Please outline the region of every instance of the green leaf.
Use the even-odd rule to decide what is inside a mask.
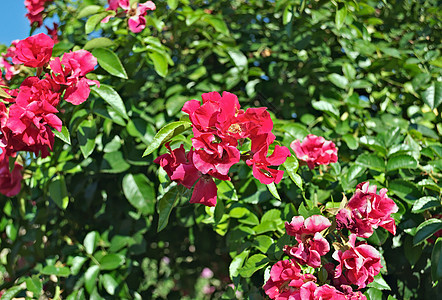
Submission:
[[[344,24],[347,13],[347,9],[345,6],[336,11],[335,21],[337,29],[340,29],[343,25]]]
[[[87,258],[85,257],[79,256],[75,256],[77,257],[74,257],[72,262],[71,269],[71,274],[73,275],[77,275],[81,269],[83,265],[87,260]]]
[[[173,122],[169,124],[168,124],[159,130],[145,151],[143,155],[143,157],[150,154],[164,143],[171,139],[173,137],[183,132],[189,128],[190,128],[191,124],[189,121],[176,121],[178,122]]]
[[[123,101],[119,94],[110,86],[101,83],[100,88],[94,86],[90,89],[94,92],[110,105],[111,107],[115,109],[116,112],[126,119],[129,119],[127,115],[126,109]]]
[[[359,156],[356,160],[357,164],[380,172],[384,172],[385,170],[385,163],[384,159],[381,158],[374,154],[364,153]]]
[[[297,171],[299,166],[299,162],[298,161],[294,155],[287,157],[287,158],[283,165],[293,182],[302,190],[303,190],[302,183],[302,177],[295,172]]]
[[[88,19],[85,26],[85,33],[88,34],[94,31],[96,27],[103,19],[109,15],[111,15],[107,12],[104,12],[100,13],[93,15],[90,17]]]
[[[269,259],[265,255],[261,254],[255,254],[248,259],[244,265],[239,271],[239,273],[242,277],[247,278],[251,277],[255,272],[263,268],[269,263]]]
[[[239,271],[248,255],[250,251],[247,250],[242,252],[233,258],[231,264],[230,262],[229,270],[229,274],[231,279],[233,280],[233,278],[239,275]]]
[[[123,179],[123,190],[124,194],[129,202],[143,214],[153,214],[155,210],[155,193],[154,188],[150,182],[144,174],[127,174]]]
[[[358,139],[352,135],[350,134],[345,134],[343,137],[343,139],[346,143],[349,148],[349,149],[354,150],[358,149],[359,145]]]
[[[174,185],[159,199],[157,208],[159,216],[157,232],[159,232],[165,228],[167,226],[169,217],[173,207],[180,195],[179,189],[178,189],[176,185]]]
[[[10,288],[6,291],[5,291],[1,297],[2,300],[10,300],[14,299],[14,298],[18,293],[24,289],[23,287],[19,286],[15,286]]]
[[[114,295],[116,289],[118,285],[117,281],[109,274],[104,274],[101,278],[100,282],[101,282],[105,289],[110,295]]]
[[[274,242],[272,238],[266,235],[262,235],[255,237],[252,243],[257,249],[263,253],[266,253],[267,251]]]
[[[438,108],[438,107],[442,102],[442,82],[433,82],[431,86],[429,87],[423,92],[422,97],[425,103],[430,106],[431,109]]]
[[[413,237],[409,235],[407,235],[403,243],[403,247],[405,256],[409,262],[412,267],[416,264],[421,256],[422,252],[422,245],[413,246]]]
[[[317,110],[328,112],[337,117],[341,116],[340,115],[339,110],[337,107],[330,103],[326,101],[320,100],[322,101],[312,101],[311,103],[313,108]]]
[[[331,74],[327,76],[329,77],[327,77],[333,84],[342,89],[346,89],[348,85],[348,79],[341,75],[334,73]]]
[[[80,145],[80,149],[84,157],[84,158],[88,158],[92,153],[94,150],[96,143],[95,144],[96,133],[97,135],[96,128],[96,124],[94,120],[85,120],[80,123],[80,124],[78,128],[77,135],[78,140]]]
[[[99,65],[110,74],[120,78],[127,79],[128,79],[126,71],[117,55],[108,49],[104,48],[97,48],[92,51],[93,56],[97,58]]]
[[[98,37],[100,38],[96,38],[89,41],[84,45],[83,49],[87,50],[91,50],[97,48],[105,48],[110,47],[114,45],[114,42],[111,40],[107,38],[103,37]]]
[[[69,145],[71,145],[71,142],[70,135],[69,131],[66,126],[63,125],[62,128],[61,132],[56,131],[58,130],[52,129],[52,131],[55,136],[64,142]]]
[[[51,198],[57,206],[61,209],[65,210],[67,207],[69,203],[69,198],[66,184],[64,176],[60,175],[60,176],[49,184],[49,194]]]
[[[388,159],[386,168],[387,172],[399,169],[406,168],[414,169],[417,168],[418,163],[416,159],[410,155],[402,154],[403,155],[398,155]]]
[[[89,5],[80,10],[80,11],[77,16],[77,19],[80,19],[97,13],[104,10],[103,6],[95,5]]]
[[[25,280],[27,290],[32,292],[34,298],[38,299],[42,291],[43,285],[42,281],[40,279],[37,275],[33,275],[35,276],[30,277]]]
[[[420,198],[416,201],[413,203],[412,212],[415,213],[420,213],[434,207],[440,207],[442,202],[435,197],[430,196],[426,196]]]
[[[171,10],[175,10],[177,8],[178,4],[178,0],[167,0],[167,3],[170,9]]]
[[[382,291],[372,287],[367,290],[365,294],[368,296],[368,300],[377,300],[382,299]]]
[[[349,81],[355,79],[356,75],[356,71],[354,67],[350,64],[348,63],[344,63],[342,67],[343,72],[345,76]]]
[[[229,35],[229,30],[225,22],[224,21],[221,16],[217,16],[208,14],[205,14],[202,19],[204,21],[208,23],[217,31],[225,35]]]
[[[279,195],[275,184],[274,183],[273,181],[272,183],[268,184],[267,183],[267,187],[271,194],[277,199],[281,201],[281,199]]]
[[[433,248],[431,256],[431,271],[432,279],[434,282],[439,281],[442,277],[442,237],[439,237],[436,241]]]
[[[92,231],[87,234],[83,242],[84,248],[85,246],[86,253],[91,254],[95,253],[94,252],[100,237],[98,232],[94,231]]]
[[[377,289],[380,290],[391,290],[391,289],[387,283],[383,278],[381,274],[379,274],[374,277],[374,281],[367,285],[368,287],[372,287]]]
[[[8,99],[12,98],[10,95],[5,92],[3,88],[0,87],[0,99]]]
[[[113,174],[120,173],[124,172],[130,168],[130,164],[127,163],[123,156],[122,152],[118,151],[117,151],[106,153],[103,155],[103,159],[100,168],[101,172],[106,173],[111,173]]]
[[[241,70],[242,70],[246,69],[248,65],[248,61],[246,56],[239,50],[235,49],[230,49],[232,50],[228,50],[228,53],[231,58],[236,66]]]
[[[106,255],[102,257],[100,261],[99,260],[101,270],[112,270],[116,269],[120,266],[125,262],[125,257],[121,254],[112,253]]]
[[[84,284],[86,289],[88,293],[91,293],[94,288],[96,284],[96,280],[100,270],[99,266],[95,265],[89,267],[84,274],[85,282]]]
[[[41,274],[48,275],[54,275],[60,277],[66,277],[70,276],[70,269],[67,267],[57,267],[53,265],[48,265],[50,266],[46,266],[41,270]]]
[[[162,77],[166,77],[166,76],[168,72],[168,65],[167,58],[163,54],[156,52],[152,52],[148,53],[149,58],[153,61],[154,67],[156,72]]]
[[[432,218],[425,221],[418,226],[416,230],[416,233],[413,239],[413,245],[417,245],[424,241],[438,231],[442,229],[442,220],[433,218]]]

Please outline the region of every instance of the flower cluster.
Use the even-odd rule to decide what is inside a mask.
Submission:
[[[339,212],[335,219],[337,226],[333,228],[329,219],[321,215],[314,215],[305,219],[301,216],[295,216],[290,222],[286,222],[285,226],[287,234],[295,237],[296,244],[292,246],[286,245],[283,250],[290,258],[289,260],[279,261],[271,268],[270,278],[263,287],[267,295],[272,299],[367,299],[361,292],[352,290],[365,288],[381,270],[381,256],[377,250],[363,241],[356,241],[357,237],[369,237],[375,228],[382,226],[395,234],[395,223],[391,216],[398,209],[393,201],[386,196],[387,189],[381,189],[380,195],[376,195],[376,186],[371,186],[367,183],[362,183],[357,186],[355,193],[344,209]],[[305,273],[306,268],[302,266],[307,266],[317,269],[322,266],[328,272],[328,277],[319,283],[317,279],[313,274]],[[330,258],[326,256],[330,249],[330,244],[326,238],[335,238],[333,245],[335,250]],[[341,230],[346,228],[351,232],[347,240]],[[324,237],[325,233],[331,233],[335,230],[342,232]],[[362,232],[356,224],[364,224]],[[348,218],[341,220],[345,213]],[[331,258],[336,262],[331,262]],[[371,227],[369,231],[367,226]]]
[[[12,171],[10,171],[9,166],[9,159],[6,155],[5,149],[1,147],[0,148],[0,193],[6,195],[4,196],[11,197],[17,195],[20,191],[21,187],[22,173],[22,167],[19,163],[15,162],[14,167]]]
[[[128,16],[128,26],[131,31],[135,33],[141,32],[146,26],[146,21],[145,17],[148,11],[151,11],[156,9],[155,5],[152,1],[148,1],[144,3],[135,3],[131,5],[129,0],[108,0],[109,6],[108,10],[112,10],[117,12],[120,7],[124,12],[121,14]],[[107,23],[112,16],[109,16],[102,20],[103,23]]]
[[[368,182],[364,182],[357,185],[355,193],[345,206],[345,208],[339,210],[336,219],[338,229],[347,228],[350,232],[355,234],[359,237],[369,238],[373,234],[373,230],[379,227],[383,227],[391,233],[395,235],[396,231],[395,221],[390,215],[397,212],[398,208],[394,201],[386,196],[387,190],[384,188],[379,191],[379,194],[376,193],[377,186],[375,185],[370,186]]]
[[[189,188],[196,184],[190,203],[202,203],[209,206],[215,206],[217,189],[213,179],[230,180],[228,173],[231,167],[242,159],[252,168],[254,177],[264,184],[280,183],[284,172],[270,167],[281,165],[290,154],[288,148],[276,145],[272,154],[268,156],[269,148],[276,138],[271,132],[273,126],[273,122],[266,108],[250,108],[245,111],[241,109],[237,97],[233,94],[224,91],[223,96],[216,92],[202,94],[202,102],[195,100],[190,100],[183,105],[183,112],[187,113],[192,124],[193,135],[192,142],[193,149],[186,153],[183,146],[172,151],[167,143],[166,147],[171,152],[158,157],[155,162],[165,169],[171,179]],[[241,154],[238,146],[243,143],[245,139],[250,139],[250,151]]]
[[[62,131],[62,122],[56,114],[59,112],[57,108],[62,98],[75,105],[82,103],[88,98],[90,91],[90,85],[99,85],[99,81],[88,80],[85,75],[94,69],[97,63],[96,58],[86,50],[80,50],[64,54],[62,59],[58,58],[51,60],[54,41],[48,36],[42,33],[14,43],[14,48],[8,51],[14,64],[22,64],[26,67],[36,68],[36,76],[31,76],[24,79],[19,88],[8,92],[11,97],[7,101],[8,107],[4,102],[0,102],[0,146],[2,150],[1,161],[8,161],[9,156],[15,156],[18,151],[29,151],[44,157],[48,156],[53,147],[54,141],[54,134],[52,130]],[[20,167],[16,167],[10,176],[1,164],[1,176],[10,181],[9,186],[5,183],[4,187],[10,186],[7,190],[0,190],[1,193],[8,195],[16,195],[18,174]]]
[[[29,20],[31,24],[36,24],[38,28],[39,27],[43,24],[43,14],[45,7],[46,3],[51,2],[53,2],[53,0],[25,0],[24,3],[27,10],[27,12],[26,16]]]
[[[302,143],[298,140],[293,141],[290,146],[295,153],[298,159],[306,163],[311,170],[318,165],[327,165],[331,163],[336,163],[338,159],[337,154],[337,149],[335,145],[332,141],[328,141],[321,137],[310,134],[302,141]]]

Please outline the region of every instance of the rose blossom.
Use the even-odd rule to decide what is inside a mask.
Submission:
[[[373,230],[381,226],[393,234],[396,234],[396,227],[394,219],[391,216],[391,214],[397,212],[398,208],[394,201],[386,196],[387,190],[384,188],[379,191],[378,195],[376,191],[377,187],[376,185],[369,186],[369,182],[363,182],[357,185],[355,193],[343,209],[339,210],[336,219],[338,230],[346,228],[351,232],[356,234],[357,236],[366,238],[371,236],[373,234]]]
[[[42,33],[32,36],[18,42],[16,46],[15,56],[13,58],[13,64],[19,64],[23,63],[25,66],[32,67],[36,68],[41,67],[48,63],[51,57],[54,44],[54,41],[47,34]]]
[[[8,197],[12,197],[16,195],[20,192],[21,187],[22,173],[22,166],[16,162],[14,163],[14,167],[12,171],[9,170],[9,158],[6,154],[6,150],[0,147],[0,193]]]
[[[314,215],[304,220],[303,216],[295,216],[290,223],[285,222],[286,231],[288,235],[294,236],[299,244],[295,246],[285,246],[284,251],[295,259],[299,264],[306,264],[317,269],[321,264],[321,256],[323,256],[330,251],[330,246],[326,239],[319,233],[332,225],[326,217],[319,215]]]
[[[359,289],[366,287],[368,283],[372,282],[381,269],[380,256],[379,252],[373,247],[369,245],[360,243],[355,246],[356,239],[356,235],[351,233],[348,244],[349,249],[345,251],[339,250],[335,251],[332,256],[340,264],[336,267],[335,274],[335,278],[344,277],[352,284],[357,285]]]
[[[302,141],[302,143],[298,140],[293,141],[290,146],[295,153],[298,159],[306,162],[309,168],[312,169],[316,166],[321,165],[326,165],[337,162],[338,159],[337,154],[337,149],[332,141],[328,141],[321,137],[310,134]]]

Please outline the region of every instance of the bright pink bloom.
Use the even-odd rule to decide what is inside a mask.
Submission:
[[[21,187],[22,173],[22,166],[16,162],[15,163],[12,172],[9,169],[9,158],[6,154],[6,150],[0,147],[0,193],[8,197],[12,197],[16,195],[20,192]]]
[[[386,196],[387,190],[384,188],[379,191],[379,194],[376,193],[377,186],[375,185],[370,186],[368,182],[364,182],[357,185],[355,193],[346,205],[346,207],[338,212],[336,218],[338,230],[343,228],[347,228],[358,236],[366,238],[371,236],[373,234],[373,230],[381,226],[393,234],[396,234],[396,227],[394,219],[391,216],[391,214],[397,212],[398,208],[394,201]]]
[[[16,67],[12,65],[6,60],[2,57],[0,57],[0,68],[3,68],[5,71],[5,79],[7,80],[11,80],[13,76],[14,76],[20,72]],[[0,73],[1,75],[1,71]]]
[[[37,27],[41,26],[43,22],[43,14],[46,2],[51,2],[54,0],[25,0],[24,3],[28,12],[26,16],[29,20],[31,24],[37,23]]]
[[[312,169],[316,166],[321,165],[326,165],[337,162],[337,149],[334,143],[330,141],[326,141],[323,137],[316,136],[310,133],[302,142],[302,143],[298,140],[293,141],[290,146],[295,153],[298,159],[306,162],[309,168]]]
[[[340,250],[334,252],[333,257],[340,264],[336,267],[335,278],[343,276],[352,284],[357,285],[359,289],[366,287],[368,283],[372,282],[381,269],[380,256],[379,252],[371,246],[366,244],[361,244],[355,245],[356,239],[356,235],[351,233],[348,244],[350,248],[344,252]]]
[[[329,220],[323,216],[319,215],[314,215],[304,220],[303,216],[295,216],[290,223],[286,222],[285,225],[287,234],[294,236],[299,244],[295,246],[285,246],[284,251],[295,259],[300,264],[305,264],[318,269],[321,265],[321,257],[330,251],[330,246],[326,239],[319,233],[332,225]]]
[[[215,183],[210,175],[203,174],[194,166],[193,157],[193,150],[186,153],[183,145],[172,151],[168,142],[165,145],[169,152],[158,157],[153,161],[160,165],[166,172],[169,176],[171,180],[175,181],[189,189],[195,184],[190,203],[200,203],[209,206],[215,206],[217,199],[217,188]]]
[[[146,21],[145,17],[147,13],[147,11],[151,10],[155,10],[156,8],[155,4],[151,1],[146,1],[148,2],[138,4],[138,6],[135,11],[133,16],[129,12],[130,17],[128,21],[128,26],[131,31],[135,33],[138,33],[142,31],[146,26]]]
[[[93,70],[97,64],[97,60],[91,53],[86,50],[79,50],[74,52],[65,53],[62,59],[56,58],[50,62],[50,66],[53,72],[52,75],[53,80],[58,84],[66,88],[64,99],[69,102],[75,105],[78,105],[82,103],[89,97],[90,91],[90,85],[95,85],[99,86],[99,82],[95,80],[86,79],[85,75]]]
[[[49,79],[39,79],[36,77],[28,77],[22,84],[15,103],[9,107],[9,116],[0,116],[2,128],[2,140],[6,147],[7,153],[12,153],[23,150],[27,151],[31,151],[37,154],[41,151],[43,157],[49,155],[48,148],[52,149],[54,139],[54,135],[51,128],[61,131],[62,123],[60,119],[54,114],[59,111],[53,106],[58,104],[59,100],[59,94],[53,90],[58,85],[53,85]]]
[[[300,266],[293,260],[283,260],[285,261],[280,261],[273,265],[270,272],[270,278],[263,287],[266,293],[271,299],[284,300],[312,299],[316,286],[315,282],[316,278],[311,274],[302,274]]]
[[[334,287],[326,284],[327,285],[318,286],[314,292],[314,299],[323,300],[345,300],[347,299],[345,295]]]
[[[42,33],[32,36],[18,42],[16,46],[16,54],[13,58],[13,64],[19,64],[23,63],[25,66],[37,68],[38,67],[42,67],[48,63],[51,57],[54,44],[54,41],[47,34]]]
[[[58,24],[54,22],[53,24],[53,28],[52,29],[47,26],[45,26],[47,30],[49,36],[53,39],[54,43],[58,43],[58,29],[59,25]]]

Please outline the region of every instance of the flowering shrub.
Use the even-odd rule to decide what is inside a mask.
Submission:
[[[425,299],[439,296],[442,265],[441,209],[442,147],[440,64],[438,5],[435,1],[408,2],[370,1],[184,1],[23,0],[30,23],[30,37],[0,47],[0,294],[3,298],[93,299]]]

